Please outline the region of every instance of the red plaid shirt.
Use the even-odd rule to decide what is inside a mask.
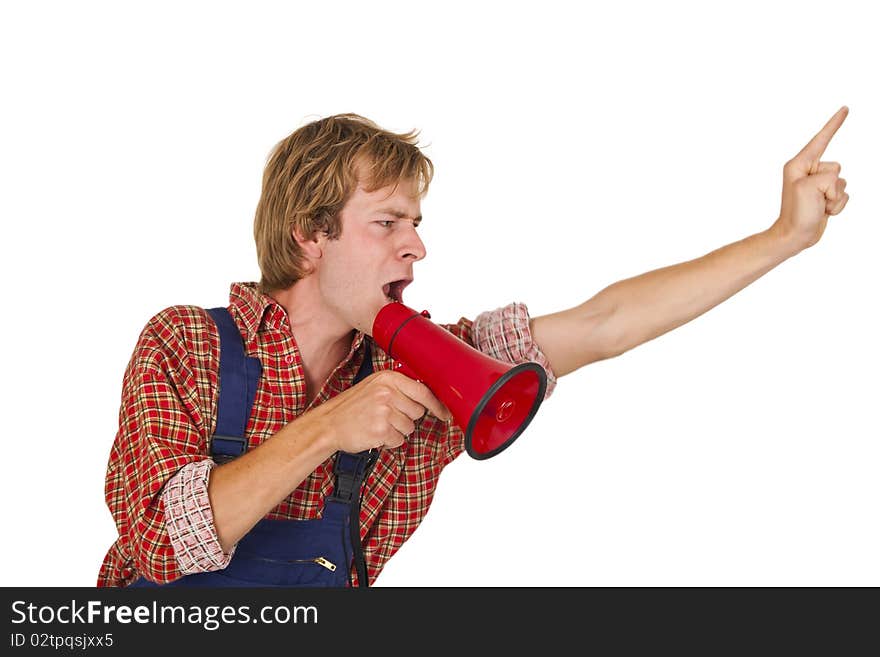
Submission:
[[[222,555],[207,500],[206,485],[210,469],[209,444],[216,424],[220,335],[204,308],[174,305],[153,317],[142,332],[124,376],[118,431],[110,455],[105,485],[105,498],[120,534],[105,556],[98,578],[98,586],[124,586],[141,576],[164,584],[189,573],[224,568],[233,554]],[[383,449],[365,484],[360,521],[362,543],[371,584],[386,563],[415,530],[429,509],[442,468],[464,451],[463,432],[429,414],[416,423],[415,430],[399,449]],[[348,355],[333,372],[309,407],[305,407],[305,381],[286,311],[270,297],[260,293],[254,283],[232,284],[229,309],[245,341],[247,355],[259,358],[264,368],[245,435],[252,450],[301,414],[350,387],[363,358],[363,333],[356,333]],[[548,371],[548,397],[556,381],[544,356],[530,338],[527,307],[517,303],[481,315],[473,322],[465,318],[444,328],[483,352],[509,362],[537,361]],[[266,518],[304,520],[318,517],[333,484],[332,459],[319,466]],[[373,371],[389,369],[392,364],[386,353],[372,344]]]

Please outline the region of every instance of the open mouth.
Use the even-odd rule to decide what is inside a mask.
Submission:
[[[401,279],[399,280],[393,281],[384,285],[382,289],[386,299],[390,302],[402,302],[402,296],[404,288],[412,281],[408,279]]]

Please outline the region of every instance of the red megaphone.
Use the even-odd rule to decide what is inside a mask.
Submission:
[[[531,362],[512,365],[483,354],[431,321],[428,311],[419,313],[399,302],[393,302],[384,306],[374,320],[372,336],[378,346],[396,361],[395,369],[426,384],[452,413],[456,424],[465,432],[465,444],[468,454],[475,459],[487,459],[499,453],[511,444],[525,429],[536,413],[543,400],[547,382],[546,372],[539,364]]]

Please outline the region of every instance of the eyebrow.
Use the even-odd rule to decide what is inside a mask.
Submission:
[[[392,208],[383,208],[376,211],[377,214],[389,214],[396,217],[401,219],[405,219],[410,218],[406,213],[398,209]],[[421,222],[423,217],[420,215],[411,219],[417,224]]]

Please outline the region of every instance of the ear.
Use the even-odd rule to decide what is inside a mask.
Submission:
[[[298,228],[292,228],[294,238],[312,267],[322,257],[324,245],[327,239],[325,234],[319,231],[311,238],[306,238]]]

